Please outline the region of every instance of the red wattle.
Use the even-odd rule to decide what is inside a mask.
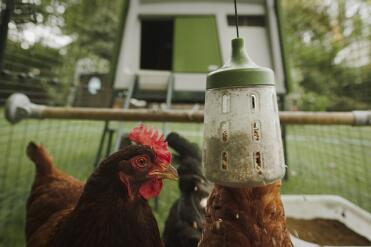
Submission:
[[[163,184],[162,179],[161,179],[154,178],[144,183],[139,189],[139,193],[143,198],[147,200],[151,198],[155,197],[159,195],[163,186]]]

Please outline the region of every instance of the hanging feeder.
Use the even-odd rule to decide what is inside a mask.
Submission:
[[[203,162],[207,178],[218,184],[234,187],[255,186],[267,184],[283,177],[285,172],[285,167],[276,95],[273,71],[267,68],[259,67],[249,58],[246,52],[243,38],[232,39],[232,59],[221,68],[209,74],[207,78],[207,87],[205,103],[204,132],[204,143]]]

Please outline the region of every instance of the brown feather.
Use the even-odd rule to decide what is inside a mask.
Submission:
[[[259,247],[271,247],[276,246],[289,247],[293,246],[286,225],[283,205],[280,196],[281,181],[276,181],[275,183],[265,186],[249,188],[232,188],[216,185],[215,186],[209,198],[206,213],[206,220],[203,232],[202,238],[199,244],[200,247],[248,247],[252,246]]]
[[[54,164],[50,156],[44,147],[31,142],[27,148],[27,154],[32,161],[34,161],[37,170],[34,183],[32,187],[30,195],[27,202],[26,219],[26,240],[30,239],[31,235],[54,214],[66,209],[74,207],[80,197],[83,189],[84,183],[60,171]]]
[[[144,152],[149,155],[154,154],[148,147],[138,146],[131,146],[110,156],[101,163],[85,184],[57,169],[47,151],[41,146],[30,143],[27,149],[27,154],[36,166],[36,176],[27,205],[26,231],[27,247],[96,247],[100,246],[111,247],[122,246],[139,247],[162,247],[158,226],[147,201],[136,194],[135,198],[129,200],[126,190],[117,177],[117,170],[120,163],[133,155],[137,155]],[[140,184],[134,184],[133,188],[140,186]]]

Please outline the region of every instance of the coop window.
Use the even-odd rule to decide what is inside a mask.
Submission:
[[[140,65],[141,69],[162,70],[172,70],[173,58],[173,44],[174,22],[173,20],[148,20],[146,19],[141,21],[141,44]]]
[[[262,27],[266,26],[265,21],[265,17],[261,15],[241,15],[239,16],[238,17],[238,22],[239,26]],[[228,25],[231,26],[235,26],[236,24],[236,20],[234,15],[228,15],[227,17]]]

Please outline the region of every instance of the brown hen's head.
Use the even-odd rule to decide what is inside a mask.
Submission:
[[[142,124],[130,131],[129,139],[136,144],[127,147],[123,150],[119,151],[108,158],[103,163],[115,164],[115,170],[120,183],[125,187],[129,198],[133,198],[138,194],[143,198],[147,200],[160,194],[163,184],[162,180],[165,178],[172,179],[177,179],[177,172],[175,168],[171,166],[171,154],[168,148],[163,135],[152,129],[148,129]]]

